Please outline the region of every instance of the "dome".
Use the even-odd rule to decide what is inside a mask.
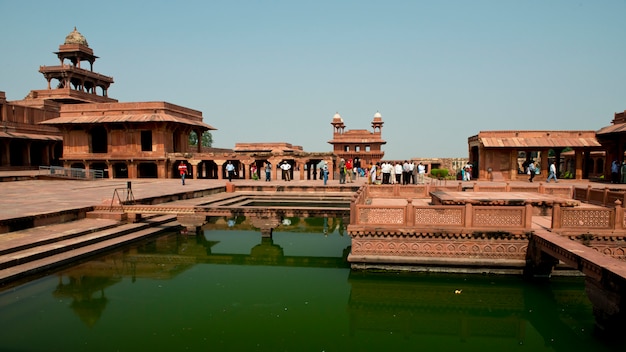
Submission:
[[[74,29],[71,33],[66,36],[64,44],[80,44],[85,46],[89,46],[86,39],[82,34],[77,31],[76,27],[74,27]]]
[[[343,122],[343,120],[338,112],[333,116],[333,122]]]
[[[374,116],[374,121],[382,121],[382,116],[378,111]]]

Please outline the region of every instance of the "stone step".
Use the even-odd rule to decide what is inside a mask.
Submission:
[[[0,256],[0,264],[2,268],[0,272],[0,285],[8,282],[23,277],[55,268],[83,258],[114,249],[140,239],[148,237],[178,226],[175,215],[166,215],[147,219],[140,223],[127,224],[73,238],[66,239],[36,247]]]
[[[2,241],[0,241],[0,256],[19,251],[84,235],[112,228],[121,225],[118,221],[102,219],[83,219],[64,223],[36,227],[4,234],[0,234]]]

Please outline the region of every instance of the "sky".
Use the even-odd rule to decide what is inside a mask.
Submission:
[[[372,118],[378,111],[384,120],[382,135],[386,159],[468,157],[467,138],[486,130],[597,130],[610,124],[615,114],[626,109],[626,0],[485,0],[285,1],[202,0],[198,1],[120,1],[73,2],[0,0],[0,88],[10,100],[21,100],[32,90],[48,87],[38,66],[59,64],[55,52],[75,26],[98,57],[93,70],[115,80],[107,95],[122,102],[164,101],[201,111],[206,123],[218,129],[212,133],[215,148],[234,148],[236,142],[283,142],[299,145],[309,152],[332,152],[332,119],[336,112],[342,116],[347,129],[371,129]]]

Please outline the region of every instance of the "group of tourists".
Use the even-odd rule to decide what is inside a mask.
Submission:
[[[368,184],[400,184],[404,185],[415,184],[423,184],[426,171],[426,167],[421,163],[410,162],[405,160],[403,163],[399,162],[392,163],[387,161],[378,162],[371,165],[367,174],[368,180]]]

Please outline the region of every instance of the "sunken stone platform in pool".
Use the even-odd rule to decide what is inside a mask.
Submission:
[[[579,202],[563,196],[543,193],[536,187],[534,191],[524,192],[497,191],[493,192],[463,192],[456,189],[439,189],[435,187],[405,186],[365,186],[357,192],[351,211],[351,219],[348,232],[352,238],[352,250],[348,258],[353,269],[372,269],[453,272],[469,272],[521,274],[526,263],[526,254],[533,225],[533,216],[546,216],[545,208],[558,204],[562,207],[576,207]],[[561,192],[571,195],[571,189]]]

